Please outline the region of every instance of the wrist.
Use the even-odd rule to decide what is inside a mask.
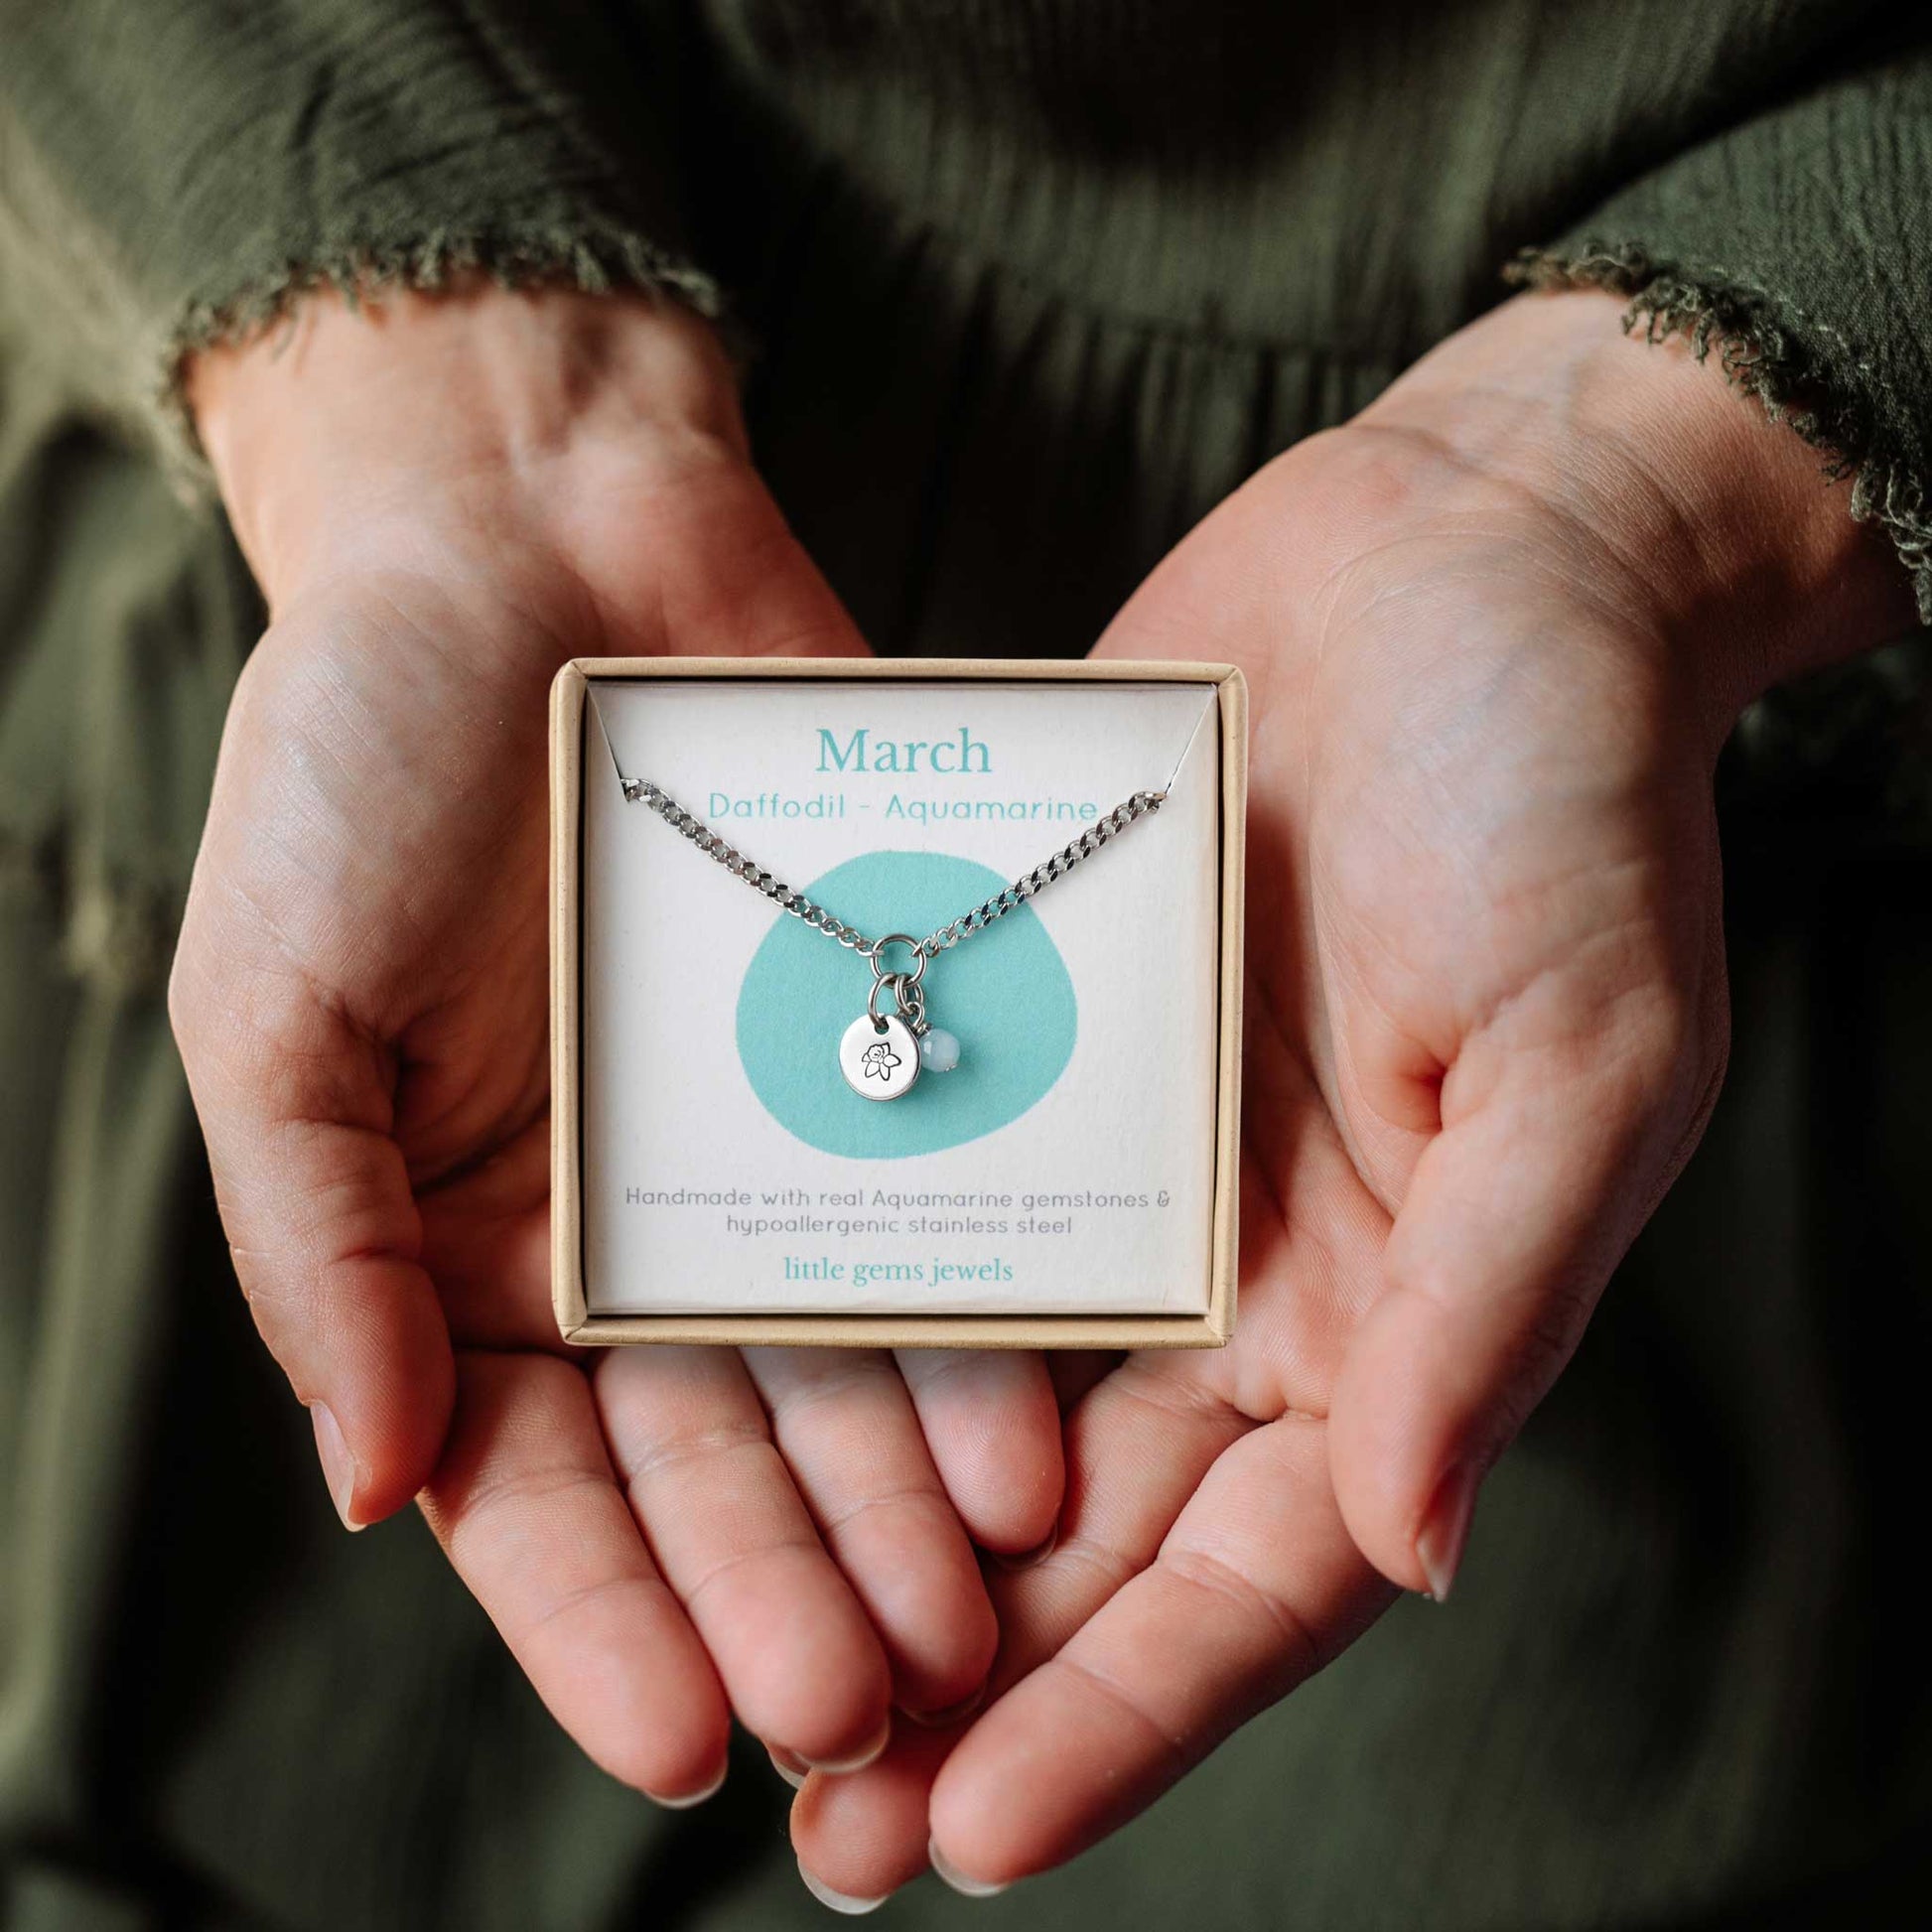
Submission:
[[[332,292],[307,298],[284,328],[198,354],[186,375],[189,404],[235,532],[273,611],[328,571],[382,555],[428,514],[491,520],[506,509],[532,531],[567,529],[574,506],[620,472],[744,465],[748,455],[732,367],[712,326],[679,305],[642,295],[507,290],[480,282],[430,294],[391,292],[352,307]]]
[[[1715,749],[1742,708],[1774,683],[1902,635],[1915,621],[1909,580],[1882,535],[1851,516],[1849,483],[1829,480],[1824,456],[1697,358],[1683,340],[1648,343],[1625,335],[1616,299],[1596,290],[1520,296],[1460,332],[1402,377],[1359,420],[1422,433],[1462,477],[1465,507],[1512,497],[1571,530],[1575,554],[1593,556],[1592,595],[1615,598],[1638,631],[1650,635],[1710,718]]]

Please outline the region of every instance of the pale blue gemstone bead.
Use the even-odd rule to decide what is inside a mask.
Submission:
[[[960,1055],[960,1043],[956,1036],[943,1029],[931,1028],[919,1038],[919,1053],[922,1066],[929,1071],[944,1073],[957,1067]]]

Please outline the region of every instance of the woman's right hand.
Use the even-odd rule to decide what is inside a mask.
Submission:
[[[477,288],[359,308],[317,296],[278,337],[204,354],[190,372],[195,417],[272,618],[234,692],[169,997],[238,1276],[262,1333],[311,1413],[332,1497],[351,1528],[379,1520],[419,1494],[434,1531],[560,1722],[615,1775],[670,1803],[702,1796],[722,1775],[731,1713],[784,1758],[831,1768],[883,1746],[891,1707],[933,1715],[977,1695],[995,1651],[996,1628],[972,1544],[1018,1553],[1047,1538],[1061,1497],[1058,1411],[1037,1356],[923,1357],[903,1379],[889,1355],[835,1350],[570,1349],[559,1343],[549,1298],[546,694],[559,663],[576,654],[861,653],[865,645],[752,471],[729,366],[705,323],[647,298]]]

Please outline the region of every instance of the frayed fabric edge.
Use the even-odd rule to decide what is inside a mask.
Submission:
[[[267,266],[218,299],[189,302],[167,337],[157,408],[167,433],[166,455],[176,485],[191,495],[205,494],[210,480],[194,429],[186,393],[186,370],[196,352],[268,334],[287,321],[304,297],[329,289],[352,307],[377,301],[384,292],[436,292],[470,276],[483,276],[508,290],[565,287],[588,293],[645,293],[673,299],[718,325],[729,353],[741,372],[752,356],[752,344],[730,315],[724,292],[710,276],[628,228],[590,223],[534,229],[433,231],[411,241],[376,244],[348,243]]]
[[[1780,321],[1776,302],[1762,292],[1705,279],[1653,261],[1634,243],[1612,247],[1589,243],[1577,254],[1526,248],[1503,271],[1508,282],[1529,289],[1595,287],[1629,299],[1623,327],[1653,343],[1681,335],[1701,361],[1716,349],[1719,366],[1729,383],[1757,399],[1773,419],[1787,424],[1825,457],[1827,477],[1851,480],[1851,515],[1883,529],[1912,578],[1920,622],[1932,627],[1932,518],[1925,481],[1877,447],[1869,403],[1835,377],[1828,361]]]

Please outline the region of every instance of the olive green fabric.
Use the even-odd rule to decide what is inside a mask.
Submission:
[[[1686,331],[1704,353],[1716,345],[1726,372],[1857,475],[1854,509],[1883,526],[1914,573],[1921,621],[1932,624],[1932,412],[1925,404],[1932,372],[1932,214],[1924,192],[1932,176],[1932,55],[1922,46],[1824,79],[1797,99],[1724,129],[1619,191],[1551,248],[1531,250],[1512,279],[1599,285],[1628,295],[1648,334]]]
[[[384,0],[271,0],[241,8],[216,0],[153,0],[134,13],[118,0],[5,0],[0,29],[6,56],[0,123],[7,220],[0,255],[34,307],[30,325],[74,386],[132,421],[164,407],[180,349],[259,322],[317,280],[382,276],[426,283],[481,262],[515,280],[560,272],[592,287],[614,280],[664,284],[709,311],[716,291],[679,256],[670,154],[678,120],[662,22],[585,0],[552,0],[541,33],[518,27],[514,4],[386,4]]]
[[[184,442],[168,396],[181,349],[269,313],[320,277],[430,280],[473,260],[515,280],[629,281],[730,310],[752,356],[748,396],[759,457],[795,525],[882,650],[1077,654],[1161,553],[1270,453],[1354,411],[1422,350],[1502,295],[1505,264],[1606,283],[1672,326],[1720,328],[1738,373],[1848,462],[1910,564],[1932,420],[1932,117],[1924,48],[1881,6],[1618,0],[1306,7],[1172,0],[761,0],[522,10],[504,0],[0,1],[0,1921],[25,1928],[578,1928],[819,1924],[784,1849],[783,1790],[752,1744],[711,1806],[674,1818],[603,1779],[556,1731],[412,1517],[347,1539],[329,1513],[302,1417],[256,1344],[229,1272],[161,1002],[225,698],[261,614],[219,516],[169,487]],[[922,1882],[890,1909],[901,1924],[1530,1929],[1905,1921],[1928,1879],[1932,1724],[1914,1619],[1891,1580],[1915,1552],[1932,1201],[1920,1098],[1932,1083],[1932,722],[1923,649],[1908,643],[1754,711],[1725,770],[1737,1018],[1733,1075],[1707,1144],[1626,1266],[1577,1366],[1490,1485],[1454,1604],[1403,1603],[1326,1676],[1246,1731],[1146,1819],[1060,1874],[973,1903]]]

